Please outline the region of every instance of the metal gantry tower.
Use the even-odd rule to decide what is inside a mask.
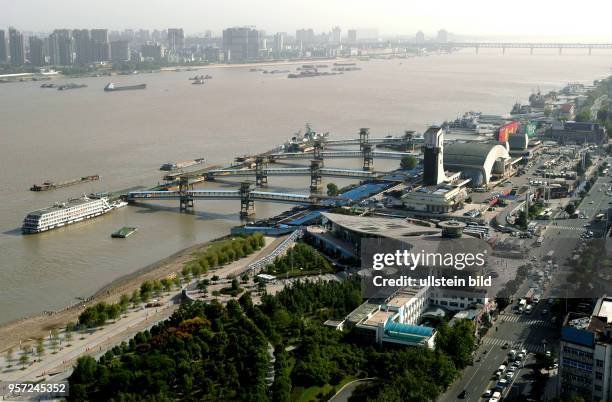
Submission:
[[[267,185],[268,181],[268,177],[265,169],[267,168],[267,163],[266,159],[262,156],[257,156],[255,162],[256,186],[263,186]]]
[[[242,182],[240,188],[240,218],[247,218],[255,213],[255,208],[254,201],[251,196],[251,182]]]
[[[365,171],[369,171],[373,170],[373,164],[372,145],[370,144],[364,144],[362,148],[363,156],[363,170]]]
[[[314,160],[316,160],[320,161],[320,167],[324,166],[323,158],[321,152],[323,148],[323,145],[321,141],[318,140],[314,142],[313,147],[313,154]]]
[[[369,140],[369,128],[361,128],[359,132],[359,138],[360,146],[360,150],[363,150],[364,146],[368,144]]]
[[[189,176],[179,176],[179,194],[180,208],[180,212],[187,211],[192,211],[194,207],[193,195],[187,191],[193,189],[193,184],[189,182]]]
[[[322,166],[322,160],[315,160],[317,159],[311,161],[310,171],[311,175],[310,192],[317,192],[321,188],[322,184],[322,178],[320,170]]]

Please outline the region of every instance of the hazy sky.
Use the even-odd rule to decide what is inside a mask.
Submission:
[[[608,0],[510,0],[335,0],[0,0],[0,27],[11,25],[25,31],[48,31],[58,27],[75,28],[105,27],[110,29],[183,27],[188,34],[203,32],[209,29],[219,33],[224,27],[236,25],[253,25],[268,32],[284,31],[293,32],[296,28],[311,27],[318,31],[328,31],[333,25],[340,25],[343,29],[376,27],[382,35],[403,34],[413,35],[419,29],[432,34],[442,27],[454,33],[473,35],[555,36],[560,37],[595,38],[612,42],[612,3]]]

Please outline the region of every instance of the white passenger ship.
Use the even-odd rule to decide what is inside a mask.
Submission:
[[[57,228],[105,214],[114,208],[105,197],[95,198],[89,198],[85,196],[75,199],[71,199],[67,202],[63,203],[57,203],[52,206],[29,213],[25,218],[23,222],[22,231],[24,234],[37,233]]]

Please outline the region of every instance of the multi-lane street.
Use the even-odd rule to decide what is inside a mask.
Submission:
[[[609,176],[600,176],[577,207],[583,217],[571,218],[557,206],[557,211],[553,216],[553,220],[546,223],[546,230],[543,235],[544,241],[540,247],[529,248],[528,256],[532,266],[531,272],[540,270],[552,256],[551,264],[553,277],[549,284],[542,288],[543,298],[535,306],[530,314],[518,314],[515,308],[519,298],[523,296],[533,284],[532,279],[526,279],[515,294],[514,303],[499,314],[493,326],[482,340],[476,351],[474,364],[466,368],[459,379],[438,399],[443,402],[467,400],[472,401],[489,399],[482,396],[486,390],[494,388],[497,381],[494,376],[499,366],[508,360],[508,351],[512,349],[519,350],[525,349],[528,353],[524,366],[518,369],[505,391],[505,396],[523,394],[529,391],[531,378],[530,365],[534,360],[534,354],[551,351],[555,356],[558,342],[558,326],[551,322],[548,300],[553,297],[564,297],[555,285],[562,283],[569,271],[566,265],[578,246],[589,231],[593,232],[594,237],[600,236],[605,228],[605,222],[592,222],[595,217],[612,205],[612,198],[606,194],[611,181]]]

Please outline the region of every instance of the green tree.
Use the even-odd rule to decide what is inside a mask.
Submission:
[[[122,294],[120,298],[119,304],[121,308],[121,313],[126,313],[128,309],[130,301],[130,297],[126,294]]]
[[[138,290],[134,290],[130,298],[130,302],[131,302],[133,308],[135,308],[137,307],[139,302],[140,302],[140,294]]]
[[[330,196],[337,196],[338,194],[338,186],[334,183],[328,183],[327,186],[327,195]]]
[[[41,360],[43,355],[44,355],[45,350],[44,343],[44,339],[40,338],[37,341],[37,343],[36,352],[39,360]]]
[[[146,302],[149,300],[153,291],[153,286],[152,282],[148,281],[146,281],[141,284],[140,291],[140,297],[141,301]]]
[[[590,108],[589,110],[585,110],[580,112],[576,114],[575,121],[578,122],[587,122],[591,121],[591,115]]]
[[[12,366],[12,362],[14,357],[14,349],[11,347],[7,349],[5,356],[7,364],[7,368],[8,366],[9,368]]]
[[[576,207],[574,203],[570,203],[566,205],[565,210],[566,213],[571,216],[575,213],[576,209]]]
[[[172,282],[171,280],[167,278],[164,278],[160,281],[165,292],[170,292],[172,288]]]
[[[20,356],[19,358],[19,362],[23,370],[25,367],[28,363],[29,361],[29,356],[27,352],[23,351]]]
[[[66,342],[67,346],[71,346],[70,342],[72,341],[73,337],[73,331],[71,327],[66,325],[64,337],[64,341]]]
[[[417,165],[417,158],[411,155],[407,155],[409,156],[404,156],[401,158],[400,165],[401,169],[410,170],[414,169]]]

